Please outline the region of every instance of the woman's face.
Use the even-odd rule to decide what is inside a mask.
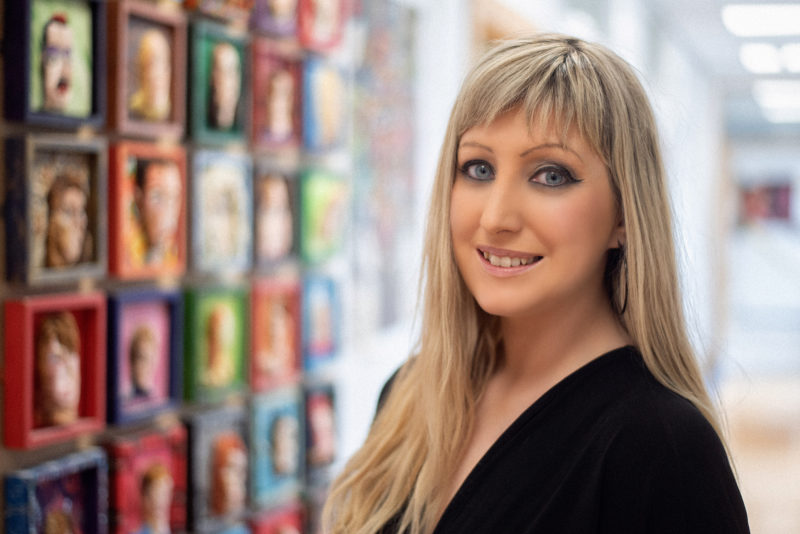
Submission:
[[[620,222],[607,168],[591,147],[572,130],[563,142],[558,128],[529,130],[523,111],[511,110],[487,125],[473,127],[465,132],[458,146],[456,174],[451,193],[450,225],[455,259],[463,279],[480,306],[488,313],[504,317],[532,317],[563,312],[580,305],[597,306],[603,302],[603,277],[607,250],[624,242],[624,230]]]

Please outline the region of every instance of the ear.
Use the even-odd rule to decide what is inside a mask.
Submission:
[[[610,237],[608,244],[608,249],[617,249],[621,248],[625,246],[627,241],[624,219],[620,217],[619,221],[612,231]]]

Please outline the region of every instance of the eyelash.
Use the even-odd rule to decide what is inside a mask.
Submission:
[[[559,165],[547,165],[536,170],[529,180],[533,183],[547,187],[559,187],[579,182],[580,180],[575,179],[569,170]],[[494,169],[488,162],[481,160],[469,160],[460,167],[459,171],[465,178],[479,182],[486,182],[493,178],[481,178],[474,176],[474,168],[478,166],[485,166],[490,172],[492,177],[494,176]],[[532,179],[544,173],[552,173],[561,177],[565,180],[560,183],[552,185],[537,181]]]

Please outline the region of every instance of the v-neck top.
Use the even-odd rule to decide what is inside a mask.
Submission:
[[[692,403],[655,381],[635,347],[624,347],[606,353],[567,376],[534,402],[505,430],[473,468],[444,511],[433,534],[494,533],[532,534],[629,533],[735,534],[749,532],[746,511],[722,443],[713,428]],[[381,529],[381,534],[397,533],[396,519]]]

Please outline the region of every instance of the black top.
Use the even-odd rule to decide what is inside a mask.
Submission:
[[[572,533],[659,533],[680,534],[747,533],[749,529],[744,505],[722,444],[710,424],[691,403],[658,383],[646,368],[637,350],[626,346],[599,357],[562,380],[526,409],[503,433],[472,470],[444,512],[433,534],[492,533]],[[395,521],[383,528],[383,534],[396,532]]]

